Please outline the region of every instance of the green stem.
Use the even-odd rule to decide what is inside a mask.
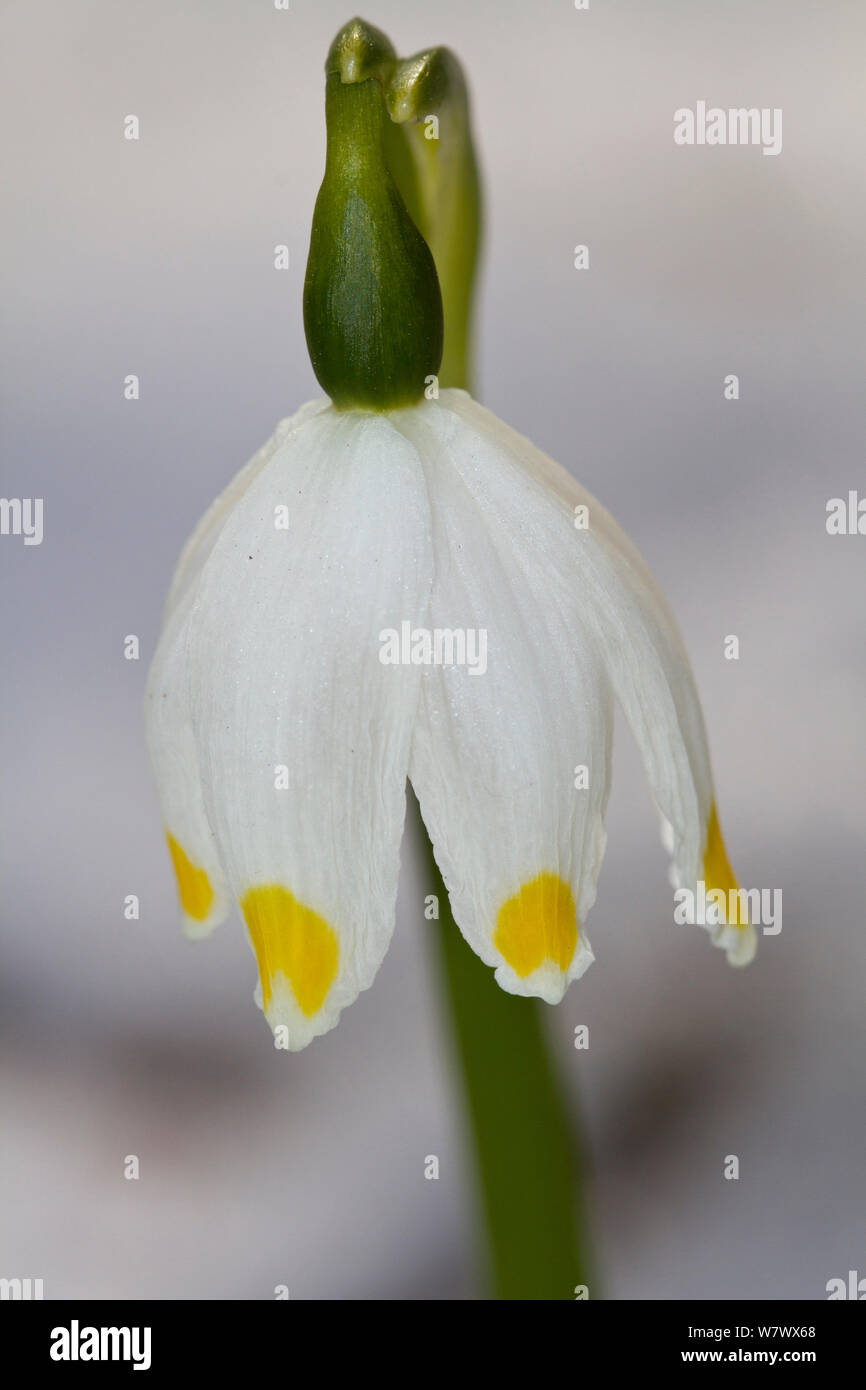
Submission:
[[[475,956],[458,930],[415,798],[411,799],[416,831],[426,846],[432,890],[438,898],[440,917],[435,934],[449,1011],[454,1028],[473,1137],[489,1247],[489,1279],[496,1298],[510,1300],[571,1300],[588,1281],[585,1261],[584,1220],[577,1208],[580,1170],[578,1145],[550,1058],[538,1002],[509,995],[496,984],[492,971]]]

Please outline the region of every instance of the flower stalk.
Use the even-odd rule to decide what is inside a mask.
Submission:
[[[586,1233],[581,1198],[584,1172],[579,1143],[551,1058],[538,1001],[507,995],[495,982],[492,972],[472,953],[460,933],[414,796],[411,802],[415,833],[426,849],[429,880],[439,902],[440,921],[435,924],[436,947],[471,1129],[478,1184],[482,1200],[487,1249],[486,1274],[494,1298],[506,1300],[572,1300],[587,1283]]]

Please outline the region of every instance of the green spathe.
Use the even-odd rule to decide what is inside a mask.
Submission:
[[[449,49],[437,46],[397,63],[386,87],[386,99],[391,120],[389,152],[390,164],[413,218],[433,254],[442,293],[445,328],[443,358],[439,373],[439,387],[457,386],[471,391],[472,303],[481,232],[481,189],[470,125],[469,96],[460,63]]]
[[[388,65],[387,53],[366,45],[359,60],[348,62],[335,41],[326,79],[327,156],[325,174],[315,207],[304,293],[304,324],[311,361],[318,380],[338,408],[383,411],[411,404],[423,397],[427,379],[439,371],[443,345],[442,299],[432,253],[412,220],[390,172],[386,157],[386,124],[389,119],[381,80]],[[378,74],[346,81],[341,72]]]

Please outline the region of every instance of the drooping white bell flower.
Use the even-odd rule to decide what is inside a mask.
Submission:
[[[392,936],[408,777],[414,787],[460,931],[506,991],[555,1003],[594,959],[585,930],[604,853],[614,701],[618,697],[640,747],[679,887],[723,893],[733,909],[710,933],[734,965],[752,959],[756,934],[742,912],[719,828],[702,716],[686,654],[665,600],[640,556],[612,518],[561,468],[460,390],[424,393],[443,355],[443,307],[433,259],[392,179],[387,162],[386,81],[398,106],[424,65],[410,59],[400,74],[385,36],[355,21],[331,48],[327,76],[328,161],[315,212],[305,291],[305,325],[315,372],[331,399],[311,402],[283,423],[209,510],[181,555],[149,679],[147,705],[148,738],[188,935],[205,936],[239,903],[259,965],[259,1005],[293,1051],[336,1025],[342,1010],[372,983]],[[429,68],[430,92],[447,78],[448,53]]]
[[[416,792],[461,932],[507,991],[556,1002],[593,959],[585,928],[604,852],[614,693],[640,746],[650,787],[664,820],[677,885],[728,890],[734,884],[718,825],[702,715],[686,655],[664,598],[637,551],[607,512],[561,468],[461,391],[445,390],[438,399],[382,414],[336,410],[327,400],[308,404],[278,430],[209,510],[181,557],[149,683],[149,741],[189,933],[206,934],[239,902],[258,959],[262,1005],[272,1026],[284,1025],[293,1050],[336,1025],[343,1008],[372,983],[393,933],[407,774]],[[736,920],[710,930],[733,964],[746,963],[755,951],[754,927]],[[467,639],[487,660],[458,664]]]

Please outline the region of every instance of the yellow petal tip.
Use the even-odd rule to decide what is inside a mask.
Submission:
[[[493,941],[495,947],[518,977],[526,978],[547,961],[552,961],[565,974],[573,960],[578,940],[577,912],[570,885],[554,874],[545,871],[523,885],[517,894],[508,899],[499,910]]]
[[[730,864],[720,826],[716,805],[713,801],[708,822],[707,840],[703,863],[703,875],[707,894],[723,892],[731,910],[728,914],[728,925],[749,926],[748,916],[738,883]]]
[[[707,840],[703,863],[703,873],[707,899],[715,893],[715,901],[720,905],[724,901],[724,922],[715,930],[714,943],[726,950],[728,962],[735,966],[744,966],[751,962],[756,952],[757,938],[755,927],[749,918],[747,893],[741,891],[729,861],[718,817],[716,805],[713,801],[708,822]]]
[[[250,888],[241,901],[241,908],[248,927],[258,963],[262,989],[262,1001],[266,1014],[273,998],[275,978],[281,976],[287,981],[302,1013],[310,1019],[321,1009],[337,974],[339,959],[338,936],[324,918],[294,897],[290,891],[278,884],[266,884]]]
[[[181,906],[188,917],[197,922],[204,922],[208,916],[214,901],[214,892],[208,876],[205,870],[193,864],[180,843],[168,832],[166,837],[176,877]]]

